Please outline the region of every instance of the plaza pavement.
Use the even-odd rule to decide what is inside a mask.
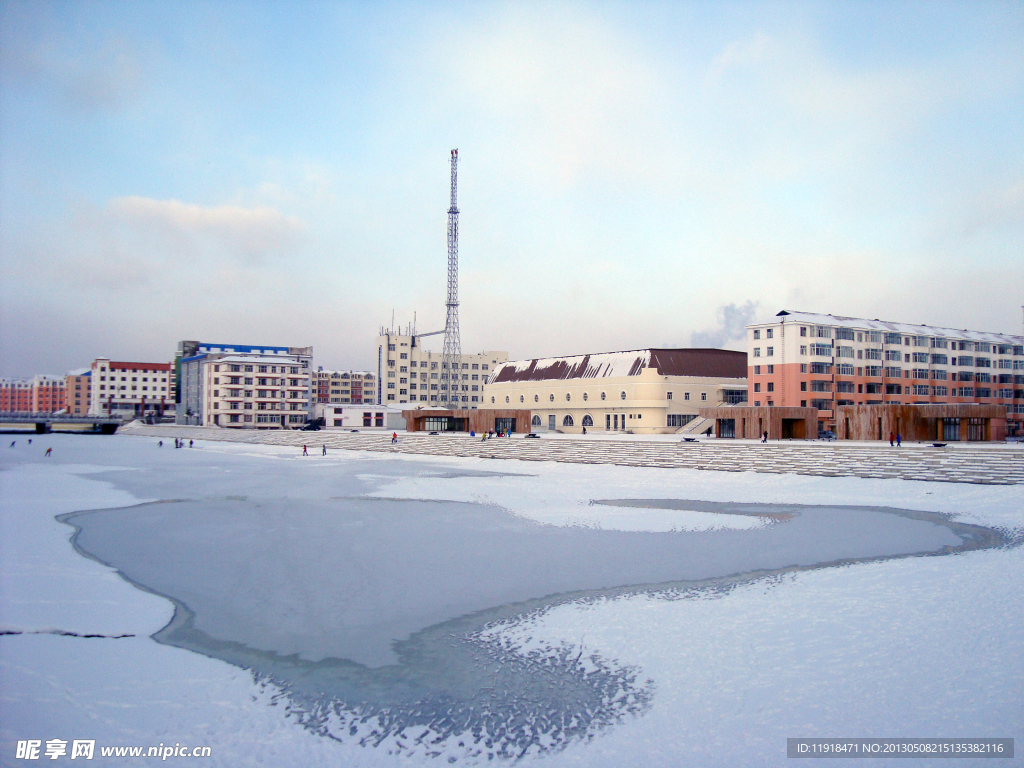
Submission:
[[[346,431],[330,429],[315,432],[238,430],[215,427],[151,426],[133,423],[123,426],[117,433],[165,439],[203,440],[300,447],[308,444],[311,456],[319,453],[324,445],[330,450],[351,450],[390,453],[593,464],[827,476],[847,476],[983,484],[1024,484],[1024,444],[952,444],[940,449],[927,444],[905,444],[897,449],[884,443],[829,442],[802,440],[766,442],[706,439],[688,443],[673,435],[646,436],[558,435],[525,440],[522,435],[486,440],[464,434],[399,433],[398,444],[391,444],[391,430]]]

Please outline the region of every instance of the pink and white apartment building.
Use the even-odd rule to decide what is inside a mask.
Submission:
[[[1005,406],[1008,435],[1024,435],[1024,336],[964,330],[782,310],[771,322],[747,325],[748,365],[748,400],[752,406],[790,406],[818,408],[820,428],[835,429],[836,406],[851,405],[974,403]]]

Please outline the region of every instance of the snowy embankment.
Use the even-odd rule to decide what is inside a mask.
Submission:
[[[239,667],[150,640],[172,615],[169,601],[131,586],[108,567],[75,553],[68,542],[72,530],[53,515],[77,510],[128,506],[156,499],[205,497],[202,482],[233,482],[255,494],[315,498],[336,497],[341,470],[362,478],[361,497],[466,501],[494,505],[539,523],[619,530],[698,531],[724,527],[736,530],[785,522],[704,512],[591,505],[600,499],[684,499],[757,503],[886,506],[950,514],[954,519],[1019,532],[1024,526],[1024,491],[1019,487],[462,459],[423,458],[346,453],[302,458],[294,448],[223,443],[202,443],[193,451],[155,450],[151,439],[50,436],[36,440],[39,451],[12,449],[0,474],[2,545],[0,626],[24,633],[57,631],[122,637],[25,634],[0,637],[0,763],[14,765],[14,741],[21,739],[96,739],[98,745],[176,743],[212,746],[210,765],[437,765],[423,750],[392,754],[385,747],[362,747],[317,736],[271,705],[272,696]],[[652,593],[564,603],[485,629],[487,638],[523,655],[558,648],[584,659],[594,656],[639,670],[653,693],[647,710],[537,759],[548,764],[590,766],[757,766],[786,764],[787,736],[988,736],[1024,738],[1024,547],[933,557],[914,557],[792,573],[711,592],[662,596]],[[58,458],[46,464],[41,450],[53,444]],[[460,477],[466,469],[499,474]]]

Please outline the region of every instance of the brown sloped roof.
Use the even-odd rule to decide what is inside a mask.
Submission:
[[[645,349],[629,351],[505,362],[497,371],[492,383],[597,378],[639,375],[646,367],[654,367],[661,375],[737,378],[746,378],[746,353],[716,349]]]
[[[719,378],[747,378],[747,353],[738,351],[707,348],[682,348],[680,349],[651,349],[651,365],[663,375],[712,377]]]

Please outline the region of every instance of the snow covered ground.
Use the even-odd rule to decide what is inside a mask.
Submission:
[[[961,522],[997,528],[1013,538],[1024,532],[1024,488],[901,481],[368,454],[347,451],[305,458],[294,448],[211,442],[180,450],[144,437],[56,436],[20,436],[0,454],[0,630],[14,633],[0,637],[0,765],[25,765],[14,756],[18,739],[94,739],[100,745],[209,744],[213,753],[202,764],[233,766],[474,764],[495,753],[499,734],[459,733],[455,722],[433,746],[421,734],[381,727],[381,710],[366,710],[366,723],[347,710],[324,708],[299,684],[287,696],[271,681],[316,659],[245,656],[260,639],[218,657],[153,641],[175,613],[172,601],[131,585],[111,568],[72,549],[71,529],[54,515],[182,498],[212,511],[194,518],[187,530],[217,524],[209,540],[225,536],[229,496],[296,512],[256,542],[252,578],[225,587],[224,610],[252,603],[275,580],[264,571],[277,542],[333,524],[326,512],[332,499],[406,499],[480,504],[528,523],[591,531],[656,533],[673,536],[749,536],[790,525],[787,519],[693,510],[597,505],[593,500],[666,499],[757,504],[890,507],[946,514]],[[568,599],[543,599],[466,624],[467,635],[485,658],[475,676],[492,674],[496,688],[515,682],[521,700],[501,704],[531,716],[548,685],[617,698],[587,725],[557,723],[546,749],[530,748],[522,761],[579,766],[783,765],[787,737],[864,736],[1014,737],[1024,747],[1024,547],[999,547],[950,555],[876,560],[732,581],[721,587],[594,591]],[[173,551],[174,533],[169,528],[147,557]],[[323,599],[314,582],[291,600]],[[306,583],[281,570],[282,589]],[[128,509],[117,518],[144,524]],[[140,516],[162,505],[138,506]]]

